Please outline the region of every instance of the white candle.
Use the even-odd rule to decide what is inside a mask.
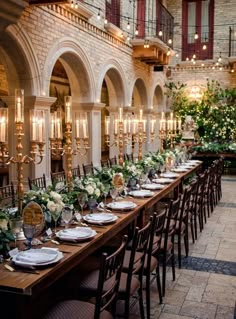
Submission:
[[[131,119],[129,117],[128,122],[128,132],[130,135],[131,131]]]
[[[123,110],[120,106],[119,111],[119,121],[122,122],[123,118]]]
[[[170,115],[170,119],[173,120],[173,112],[171,112]]]
[[[174,119],[173,124],[173,128],[176,132],[176,119]]]
[[[37,137],[37,127],[36,118],[33,118],[32,121],[32,136],[31,137],[32,141],[36,141]]]
[[[1,120],[0,127],[0,141],[2,142],[6,142],[6,120],[4,116]]]
[[[54,139],[55,137],[55,124],[54,115],[52,115],[51,122],[50,137],[50,138]]]
[[[143,114],[143,110],[141,108],[140,111],[140,115],[139,113],[140,117],[140,123],[142,120]]]
[[[57,119],[56,127],[57,131],[56,134],[57,132],[56,137],[60,139],[61,137],[61,126],[60,119]]]
[[[79,134],[80,136],[79,131],[79,119],[76,119],[75,127],[76,129],[76,138],[79,138]]]
[[[135,119],[133,119],[133,122],[132,133],[135,134],[137,133],[137,120]]]
[[[43,142],[43,132],[44,134],[43,129],[43,119],[41,119],[43,118],[39,119],[38,124],[38,140],[39,142]]]
[[[124,134],[127,134],[127,119],[125,119],[124,122],[123,126],[123,130]]]
[[[105,119],[105,135],[109,135],[110,127],[110,119],[111,118],[107,117]]]
[[[87,132],[86,121],[84,118],[83,123],[83,134],[84,138],[87,138]]]
[[[118,121],[119,120],[115,119],[114,132],[116,134],[118,134]]]
[[[146,126],[147,120],[145,118],[143,121],[143,131],[145,134],[146,130]]]
[[[162,116],[161,119],[164,120],[164,112],[162,112]]]
[[[151,133],[154,133],[154,129],[155,121],[153,118],[151,121]]]
[[[181,125],[182,127],[181,119],[179,119],[178,122],[178,129],[181,130],[182,129]]]

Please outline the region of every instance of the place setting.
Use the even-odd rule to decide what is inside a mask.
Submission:
[[[140,190],[134,190],[129,192],[128,195],[133,197],[140,198],[146,198],[154,196],[154,192],[151,191],[147,189],[142,189]]]

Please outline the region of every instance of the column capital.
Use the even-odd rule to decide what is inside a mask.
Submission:
[[[54,97],[36,96],[24,96],[24,107],[28,109],[39,108],[37,107],[43,108],[47,108],[51,106],[56,100],[56,98]],[[15,96],[1,96],[0,98],[7,104],[8,108],[13,108],[15,105]]]

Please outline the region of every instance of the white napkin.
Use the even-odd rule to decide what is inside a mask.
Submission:
[[[55,259],[58,255],[59,254],[55,252],[55,254],[45,252],[37,250],[37,252],[30,250],[29,251],[25,251],[18,254],[18,256],[16,256],[16,260],[21,262],[28,263],[32,263],[39,264],[51,261]]]

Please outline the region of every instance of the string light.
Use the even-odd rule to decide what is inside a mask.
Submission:
[[[179,54],[177,52],[175,56],[178,57],[179,57]]]
[[[196,54],[193,54],[193,59],[196,59]]]
[[[218,59],[218,62],[221,62],[222,60],[221,53],[221,51]]]
[[[194,36],[194,38],[196,41],[199,37],[197,31]]]
[[[167,56],[170,56],[171,52],[169,47],[168,49],[167,54]]]
[[[207,48],[206,44],[204,44],[202,48],[204,50],[208,49]]]
[[[172,39],[169,39],[168,42],[168,44],[172,44]]]
[[[163,31],[161,29],[158,34],[160,38],[161,37],[163,36]]]
[[[189,61],[189,59],[190,58],[186,57],[186,61]]]
[[[144,46],[144,48],[149,48],[149,40],[145,39]]]
[[[126,27],[128,30],[130,30],[130,24],[129,19]]]
[[[105,25],[106,23],[107,25],[108,21],[105,17],[104,22]]]
[[[231,73],[234,73],[235,72],[234,69],[231,69]]]
[[[206,65],[203,63],[200,65],[203,67]]]
[[[139,34],[138,27],[136,25],[135,35],[138,35]]]
[[[100,7],[97,15],[97,20],[100,20],[101,18],[101,13],[100,12],[101,10]]]

